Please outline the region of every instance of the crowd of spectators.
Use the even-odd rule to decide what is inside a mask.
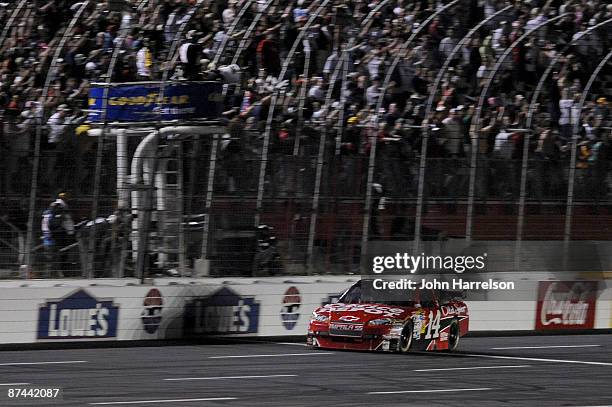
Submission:
[[[271,194],[312,193],[319,137],[327,134],[323,190],[343,194],[363,194],[373,136],[377,139],[375,180],[390,197],[416,197],[424,124],[428,128],[426,196],[455,198],[467,195],[472,152],[477,149],[476,195],[480,198],[517,198],[519,193],[528,109],[537,84],[551,62],[557,61],[538,98],[528,146],[527,191],[532,199],[564,198],[567,188],[573,128],[577,127],[577,197],[607,199],[611,191],[610,91],[612,87],[612,72],[605,66],[588,93],[583,110],[578,105],[590,75],[612,47],[612,29],[607,24],[580,38],[584,31],[612,17],[612,5],[600,0],[461,0],[426,23],[426,19],[450,2],[443,0],[329,0],[268,0],[126,0],[120,12],[110,6],[122,2],[69,0],[33,0],[0,4],[0,21],[6,29],[0,44],[0,108],[3,123],[0,141],[2,152],[0,191],[6,194],[26,194],[29,188],[36,130],[42,128],[41,189],[69,188],[77,193],[91,187],[96,140],[86,135],[88,92],[92,82],[107,81],[113,54],[119,55],[110,78],[114,82],[173,80],[221,80],[229,85],[224,116],[229,126],[222,147],[217,190],[229,193],[256,189],[264,135],[270,134],[268,189]],[[489,74],[506,49],[524,33],[550,21],[511,49],[491,83],[478,123],[474,122],[482,89],[489,82]],[[470,29],[487,18],[487,22],[453,55],[453,50]],[[432,89],[435,79],[447,58],[453,56],[438,89]],[[425,118],[429,93],[436,90],[430,116]],[[53,56],[65,38],[58,60],[51,66]],[[51,79],[46,95],[42,93],[49,74]],[[268,120],[270,109],[275,109],[271,124]],[[71,26],[77,12],[81,17]]]

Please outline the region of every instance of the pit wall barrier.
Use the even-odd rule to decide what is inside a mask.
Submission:
[[[175,279],[155,279],[142,286],[131,280],[26,280],[0,282],[0,344],[25,344],[50,342],[113,341],[128,341],[191,338],[212,335],[247,337],[304,336],[313,310],[324,303],[331,303],[360,276],[300,277]],[[512,331],[525,332],[570,329],[610,329],[612,325],[612,280],[576,279],[566,283],[555,283],[552,274],[528,275],[504,273],[504,277],[483,273],[483,279],[515,281],[515,291],[496,292],[492,301],[493,292],[485,292],[475,300],[466,300],[470,314],[470,331]]]

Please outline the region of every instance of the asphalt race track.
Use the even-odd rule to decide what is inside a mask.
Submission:
[[[612,334],[611,335],[539,336],[526,337],[462,338],[459,352],[452,354],[435,353],[406,355],[311,350],[297,343],[256,343],[117,348],[10,351],[0,352],[0,406],[38,406],[49,405],[72,406],[298,406],[376,406],[593,406],[612,405]],[[14,402],[7,399],[7,389],[22,386],[17,383],[63,388],[63,400],[50,401],[34,400]]]

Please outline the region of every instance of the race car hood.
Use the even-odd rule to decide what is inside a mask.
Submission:
[[[337,303],[335,304],[328,304],[315,310],[316,314],[328,315],[331,322],[360,323],[365,323],[372,320],[384,318],[397,319],[401,320],[405,319],[411,314],[414,309],[413,307],[402,307],[390,305],[370,303],[368,304],[351,304]]]

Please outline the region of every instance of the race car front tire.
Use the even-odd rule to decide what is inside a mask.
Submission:
[[[403,328],[399,342],[399,353],[409,353],[412,344],[413,334],[413,325],[411,321],[408,321]]]

